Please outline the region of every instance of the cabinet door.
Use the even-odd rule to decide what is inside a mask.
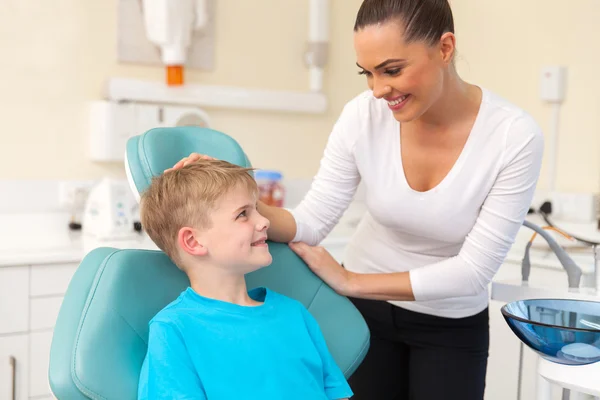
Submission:
[[[28,399],[28,339],[28,335],[16,335],[0,337],[0,400],[24,400]]]
[[[50,395],[52,394],[49,384],[48,375],[50,351],[52,339],[52,331],[47,331],[43,332],[32,332],[30,335],[30,343],[31,359],[29,382],[29,393],[31,397],[38,397]]]
[[[31,331],[37,331],[47,329],[53,329],[55,324],[64,298],[62,297],[56,297],[48,297],[30,298],[30,327]]]
[[[537,367],[539,356],[527,346],[523,346],[523,363],[522,384],[521,399],[535,399],[537,394],[536,385],[538,375],[537,372]],[[537,266],[533,264],[529,280],[532,284],[541,285],[549,287],[562,287],[567,288],[567,275],[563,270]],[[562,389],[557,385],[553,385],[551,400],[562,400]],[[570,398],[575,399],[575,395]]]
[[[512,400],[517,398],[518,384],[519,340],[512,332],[502,317],[500,309],[506,303],[490,300],[489,304],[490,324],[490,343],[488,365],[486,377],[486,385],[485,400]],[[501,266],[494,279],[495,280],[508,280],[519,279],[520,268],[512,264],[505,263]]]
[[[508,326],[501,313],[501,307],[507,303],[490,300],[490,346],[486,384],[485,400],[510,400],[517,399],[520,351],[521,343]],[[537,364],[538,355],[527,347],[523,346],[521,378],[521,400],[536,399]],[[530,281],[540,285],[555,286],[562,286],[566,281],[566,275],[563,271],[540,267],[533,265],[530,276]],[[506,262],[501,267],[493,280],[500,281],[519,281],[521,277],[521,268],[520,264]],[[553,387],[552,394],[552,400],[560,400],[562,392],[559,387]]]
[[[79,265],[76,263],[68,263],[66,264],[56,264],[34,265],[31,266],[31,274],[30,279],[31,283],[30,287],[31,297],[59,295],[65,294],[71,279]]]
[[[28,325],[29,317],[29,271],[28,267],[0,267],[0,334],[15,333],[20,333],[25,332],[29,329]]]

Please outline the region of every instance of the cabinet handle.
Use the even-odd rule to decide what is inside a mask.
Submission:
[[[15,357],[10,355],[9,359],[9,363],[11,367],[11,383],[12,387],[11,391],[11,395],[10,399],[12,400],[16,400],[16,366],[17,362]]]

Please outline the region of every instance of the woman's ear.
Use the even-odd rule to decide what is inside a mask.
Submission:
[[[207,247],[203,244],[199,231],[193,228],[189,227],[184,227],[179,230],[178,235],[177,242],[182,251],[188,254],[198,256],[204,256],[208,253]]]
[[[455,35],[451,32],[447,32],[442,35],[440,42],[440,50],[442,59],[445,64],[451,64],[453,60],[456,48],[456,39]]]

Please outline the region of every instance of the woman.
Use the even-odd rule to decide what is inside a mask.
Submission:
[[[291,212],[259,203],[258,210],[271,221],[269,239],[290,243],[293,250],[338,293],[350,297],[367,321],[372,335],[371,347],[362,365],[349,381],[357,399],[451,399],[470,400],[483,399],[489,342],[488,311],[488,286],[514,240],[531,203],[540,170],[543,150],[543,134],[530,115],[487,90],[461,80],[453,64],[456,48],[452,13],[447,0],[364,0],[357,17],[353,35],[359,73],[365,75],[370,90],[348,102],[330,135],[318,174],[302,203]],[[360,181],[366,185],[368,210],[348,246],[342,267],[323,249],[315,246],[330,232],[348,206]],[[195,154],[179,162],[175,168],[201,157]]]

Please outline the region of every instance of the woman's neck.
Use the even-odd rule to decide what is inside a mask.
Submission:
[[[444,86],[440,98],[421,116],[413,122],[418,129],[433,130],[437,130],[453,126],[456,122],[460,122],[478,112],[481,102],[482,93],[479,87],[470,84],[462,80],[457,73],[454,67],[448,69],[444,78]]]

